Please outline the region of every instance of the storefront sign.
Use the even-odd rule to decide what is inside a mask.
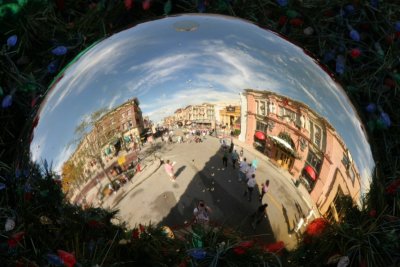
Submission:
[[[233,106],[228,106],[227,108],[226,106],[226,111],[229,112],[235,112],[235,107]]]
[[[118,163],[119,165],[123,165],[126,161],[126,160],[125,156],[122,156],[118,158]]]

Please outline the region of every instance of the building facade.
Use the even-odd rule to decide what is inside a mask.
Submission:
[[[75,166],[82,166],[82,175],[89,177],[95,172],[99,170],[101,164],[103,166],[110,162],[118,151],[123,149],[127,149],[132,143],[137,142],[140,135],[144,128],[144,122],[138,99],[134,98],[95,119],[91,124],[91,130],[83,136],[82,140],[66,163],[71,163]]]
[[[214,127],[216,119],[215,117],[214,104],[204,103],[197,105],[189,105],[184,108],[180,108],[175,111],[173,115],[164,118],[164,126],[171,127],[175,125],[182,126],[195,125],[209,127],[209,126]]]
[[[209,127],[214,127],[216,118],[215,117],[214,104],[204,103],[203,104],[191,106],[190,115],[191,113],[191,120],[192,124],[194,123],[197,125]]]
[[[240,138],[249,144],[253,145],[260,151],[270,158],[273,163],[289,172],[294,180],[300,181],[306,187],[317,206],[321,214],[336,220],[340,220],[340,215],[338,199],[344,195],[350,196],[355,203],[359,203],[360,199],[361,178],[348,150],[341,138],[328,121],[317,114],[303,103],[266,91],[259,91],[248,89],[242,95],[242,116],[245,120],[242,124]]]
[[[231,130],[236,130],[234,129],[240,130],[240,121],[241,107],[238,105],[228,105],[219,111],[219,120],[222,126],[224,126],[230,129]]]

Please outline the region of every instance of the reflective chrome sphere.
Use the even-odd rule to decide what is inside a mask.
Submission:
[[[60,177],[68,200],[79,205],[118,208],[123,219],[131,225],[150,222],[177,228],[193,223],[217,223],[237,227],[246,233],[266,234],[267,238],[285,241],[289,248],[295,245],[296,233],[300,233],[313,218],[324,216],[331,220],[341,220],[340,199],[347,196],[358,204],[369,187],[372,172],[375,164],[364,128],[354,108],[338,83],[311,57],[303,50],[272,32],[245,21],[229,17],[206,15],[179,15],[141,24],[112,36],[100,42],[78,57],[54,82],[37,115],[38,120],[29,149],[31,161],[39,163],[46,161]],[[266,217],[250,217],[262,203],[267,203]],[[267,187],[266,194],[260,194]]]

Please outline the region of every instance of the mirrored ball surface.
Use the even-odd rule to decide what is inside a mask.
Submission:
[[[323,216],[331,220],[340,220],[343,213],[340,207],[340,198],[347,197],[358,205],[369,186],[375,164],[364,128],[354,108],[338,83],[307,52],[274,33],[245,21],[229,17],[206,15],[179,15],[141,24],[116,34],[96,44],[74,60],[56,79],[40,108],[29,149],[30,159],[40,164],[46,161],[60,178],[68,200],[79,205],[119,209],[121,217],[131,226],[150,222],[179,229],[202,221],[236,227],[246,233],[263,235],[272,240],[283,240],[290,247],[295,245],[296,237],[313,218]],[[262,203],[267,203],[266,216],[257,221],[251,216]],[[200,199],[209,208],[208,212],[194,215],[194,209],[202,210]]]

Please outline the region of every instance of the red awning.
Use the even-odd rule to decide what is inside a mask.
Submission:
[[[308,165],[304,168],[304,170],[310,177],[311,178],[315,181],[317,179],[317,175],[316,172],[313,167],[312,167]]]
[[[254,136],[258,139],[261,140],[265,140],[266,138],[265,134],[263,133],[264,132],[256,131]]]

